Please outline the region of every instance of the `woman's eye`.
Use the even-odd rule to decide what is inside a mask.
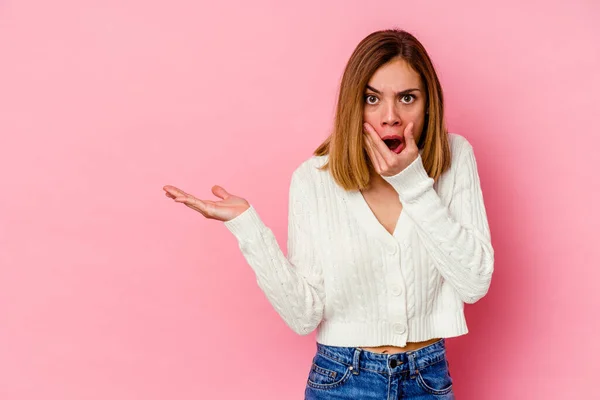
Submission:
[[[366,95],[365,97],[365,101],[369,104],[374,104],[374,103],[369,101],[369,99],[377,99],[377,97],[373,95]]]
[[[409,104],[413,102],[415,98],[415,96],[410,94],[407,94],[403,96],[402,99],[405,99],[408,98],[413,100],[404,104]]]
[[[403,96],[402,95],[401,99],[404,104],[409,104],[413,103],[416,98],[413,94],[407,94]],[[376,103],[378,99],[375,95],[365,95],[365,101],[367,104],[372,105],[376,104]],[[408,101],[404,100],[408,99]]]

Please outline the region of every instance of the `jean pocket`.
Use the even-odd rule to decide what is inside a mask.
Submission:
[[[450,393],[452,390],[453,381],[449,373],[448,361],[444,358],[444,359],[429,365],[418,371],[416,380],[418,385],[427,393],[437,395],[442,395]]]
[[[350,366],[318,353],[313,359],[307,382],[308,386],[318,389],[331,389],[342,386],[349,378],[351,374]]]

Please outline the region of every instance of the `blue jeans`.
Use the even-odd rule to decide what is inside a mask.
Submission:
[[[453,382],[449,372],[449,366],[446,356],[445,338],[417,350],[393,354],[385,354],[368,351],[358,347],[349,347],[329,346],[317,342],[317,352],[313,359],[305,390],[305,400],[351,399],[356,400],[440,399],[450,400],[455,398],[452,387]]]

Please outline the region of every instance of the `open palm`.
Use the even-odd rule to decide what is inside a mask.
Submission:
[[[186,206],[199,212],[207,218],[223,221],[228,221],[238,216],[250,207],[249,202],[238,196],[232,195],[220,186],[216,185],[212,187],[212,193],[223,200],[216,201],[201,200],[187,193],[182,190],[170,185],[163,186],[166,196],[173,199],[177,202],[184,203]]]

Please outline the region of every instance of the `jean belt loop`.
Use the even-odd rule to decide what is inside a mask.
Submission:
[[[360,356],[362,349],[360,348],[355,348],[353,358],[353,360],[351,368],[353,374],[355,375],[359,375],[360,361]]]
[[[418,372],[418,366],[416,358],[417,357],[415,353],[411,351],[412,352],[407,352],[407,355],[409,367],[409,375],[412,376],[417,374]]]

